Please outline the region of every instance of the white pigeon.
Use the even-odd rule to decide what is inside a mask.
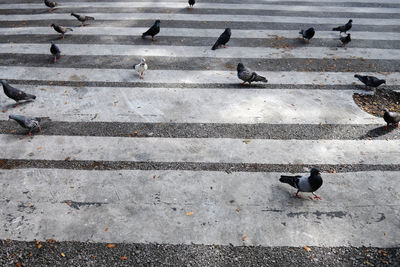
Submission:
[[[139,78],[142,79],[143,79],[143,75],[144,73],[148,68],[147,63],[146,65],[146,60],[143,58],[142,58],[140,63],[134,66],[134,68],[139,74]]]

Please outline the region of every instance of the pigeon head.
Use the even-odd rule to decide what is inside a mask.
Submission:
[[[73,16],[76,14],[74,13],[69,14],[72,16]]]
[[[390,111],[386,108],[383,108],[383,110],[386,114],[387,113]]]
[[[160,20],[156,20],[155,23],[155,24],[159,25],[160,24]]]
[[[244,65],[242,63],[238,63],[237,70],[238,71],[240,71],[244,69]]]
[[[53,24],[51,24],[51,27],[55,27],[56,26],[53,22]]]
[[[143,57],[141,60],[141,63],[145,63],[146,61]]]
[[[54,45],[54,41],[51,41],[51,44]]]
[[[3,86],[4,85],[8,83],[4,80],[1,80],[0,82]]]
[[[313,176],[321,174],[320,173],[320,171],[316,168],[312,168],[311,171],[311,175]]]
[[[225,31],[226,33],[231,34],[231,29],[230,28],[226,28]]]

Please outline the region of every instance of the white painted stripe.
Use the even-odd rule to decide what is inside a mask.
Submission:
[[[277,11],[300,12],[331,12],[340,13],[344,12],[349,13],[385,13],[389,14],[391,13],[395,14],[400,13],[400,8],[368,7],[352,7],[330,6],[302,6],[290,5],[268,4],[242,4],[220,3],[200,3],[195,4],[195,9],[211,9],[234,10],[256,10]],[[78,8],[89,7],[93,9],[98,8],[153,8],[180,9],[188,8],[187,2],[113,2],[64,2],[57,8],[61,10],[64,8]],[[43,4],[0,4],[0,9],[43,9],[48,8]]]
[[[324,17],[300,17],[292,16],[288,17],[284,16],[266,16],[232,15],[187,14],[177,14],[155,13],[88,13],[87,16],[93,16],[97,20],[145,20],[154,19],[178,21],[225,21],[248,22],[259,22],[282,23],[334,24],[342,25],[348,21],[344,18]],[[20,15],[0,15],[0,21],[13,21],[36,20],[76,20],[76,18],[65,13],[50,13],[48,14]],[[400,19],[382,19],[358,18],[353,20],[356,25],[377,25],[381,26],[390,25],[400,25]]]
[[[178,46],[136,45],[118,45],[80,44],[61,44],[59,47],[64,55],[75,56],[128,56],[145,57],[149,56],[162,57],[172,57],[177,58],[181,57],[196,58],[252,58],[273,59],[290,58],[313,59],[340,58],[338,59],[367,59],[396,60],[400,60],[400,49],[358,48],[352,48],[346,50],[340,47],[300,47],[292,49],[282,49],[258,47],[230,47],[229,49],[211,50],[209,46]],[[49,55],[49,45],[43,44],[2,43],[0,46],[1,53],[20,54],[38,54]]]
[[[341,2],[348,3],[368,3],[389,4],[399,4],[398,0],[285,0],[285,2],[315,2],[320,3],[322,2],[327,4],[332,3],[343,3]],[[258,1],[267,2],[281,2],[281,0],[260,0]]]
[[[0,216],[0,239],[31,240],[46,240],[53,238],[59,241],[142,243],[202,244],[268,246],[364,246],[389,247],[398,245],[399,236],[398,225],[399,188],[398,172],[364,172],[331,174],[323,173],[324,184],[317,192],[324,200],[316,202],[308,199],[306,193],[301,194],[303,199],[297,200],[293,198],[294,189],[277,181],[282,173],[241,173],[174,171],[125,171],[93,171],[38,169],[2,170],[0,176],[2,200],[2,212],[8,216]],[[78,211],[64,201],[73,201],[85,203],[102,203],[101,206],[91,205],[81,206]],[[193,216],[187,216],[186,212],[193,212]],[[24,224],[15,223],[23,219]],[[21,205],[28,207],[21,211]],[[35,208],[28,208],[30,203]]]
[[[255,163],[266,164],[400,164],[400,140],[281,140],[253,139],[247,144],[240,139],[216,138],[146,138],[63,136],[50,136],[36,135],[33,139],[29,138],[20,139],[20,135],[5,135],[0,135],[0,158],[17,159],[63,160],[68,157],[72,160],[136,161],[179,162]]]
[[[190,84],[197,83],[203,83],[207,84],[218,83],[235,83],[239,82],[236,70],[228,71],[188,71],[166,70],[152,70],[153,66],[149,63],[149,69],[145,74],[143,80],[139,80],[138,76],[133,70],[125,69],[93,69],[71,68],[64,68],[28,67],[0,66],[0,76],[6,79],[46,81],[71,81],[102,82],[133,82],[156,83],[186,83]],[[332,85],[339,84],[343,85],[350,84],[361,84],[354,77],[354,73],[342,72],[257,72],[261,75],[266,76],[270,84],[301,84]],[[392,73],[381,72],[383,73],[362,72],[358,74],[365,75],[373,75],[387,80],[387,85],[396,85],[400,84],[400,73],[396,72]],[[132,63],[136,64],[141,60],[138,58]],[[251,68],[254,66],[247,66]]]
[[[203,89],[159,88],[131,88],[65,87],[31,86],[17,85],[15,86],[38,96],[34,104],[21,105],[16,108],[9,108],[15,102],[7,98],[0,98],[1,110],[7,111],[0,114],[0,119],[7,121],[9,114],[23,114],[27,112],[36,116],[49,116],[56,121],[96,121],[119,122],[142,122],[165,123],[170,122],[185,123],[253,123],[290,124],[367,124],[384,123],[383,119],[372,116],[358,108],[352,98],[354,90],[318,90],[246,89],[242,90],[232,89]]]
[[[67,34],[80,35],[90,35],[113,36],[139,36],[149,28],[135,27],[94,27],[84,27],[74,28],[74,32],[70,32]],[[278,37],[293,38],[299,38],[299,30],[240,30],[236,29],[232,31],[231,38],[265,38],[270,39]],[[162,28],[162,36],[197,37],[218,37],[225,29],[206,29],[184,28]],[[16,28],[0,28],[0,35],[28,35],[32,34],[41,35],[49,35],[58,34],[50,27],[18,27]],[[400,33],[392,32],[386,32],[383,34],[378,34],[375,32],[371,32],[351,31],[351,36],[352,40],[360,39],[375,40],[400,40]],[[331,31],[317,31],[314,39],[338,39],[338,33]]]

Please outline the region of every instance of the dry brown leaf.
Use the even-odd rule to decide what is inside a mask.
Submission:
[[[32,257],[33,255],[33,253],[29,253],[29,255],[27,256]]]
[[[67,157],[63,160],[68,161],[70,160],[70,157]]]
[[[38,245],[37,243],[37,247],[39,250],[42,246],[43,245],[39,243]]]
[[[125,256],[121,256],[120,259],[125,260],[129,258]]]
[[[247,144],[251,141],[248,139],[244,140],[243,139],[243,143]]]
[[[2,110],[3,113],[7,112],[5,111],[7,110]]]
[[[153,179],[156,179],[156,175],[155,176],[154,174]]]
[[[188,212],[187,211],[186,216],[190,216],[194,215],[194,212]]]
[[[65,203],[69,206],[71,206],[71,202],[69,201],[68,201]]]
[[[17,266],[18,267],[22,266],[21,265],[21,263],[18,262],[14,264]]]
[[[39,151],[41,150],[41,147],[39,147],[35,148]]]
[[[52,81],[48,83],[51,85],[53,85],[55,83]]]
[[[31,203],[27,206],[32,207],[34,205]]]
[[[244,241],[248,238],[247,237],[246,235],[242,237],[242,241]]]
[[[117,245],[113,244],[109,243],[108,245],[107,243],[107,248],[113,248]]]
[[[240,211],[237,207],[236,212],[240,212]]]
[[[302,247],[308,252],[312,251],[311,250],[309,247],[305,246]]]
[[[67,256],[63,253],[61,253],[61,256],[63,257]]]
[[[95,258],[96,258],[96,255],[93,255],[90,257]]]
[[[109,228],[107,226],[105,229],[105,232],[108,232]]]

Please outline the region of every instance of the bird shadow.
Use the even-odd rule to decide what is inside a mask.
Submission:
[[[370,137],[379,137],[387,134],[391,132],[396,129],[396,125],[390,125],[386,128],[388,129],[385,129],[385,126],[381,126],[373,129],[369,131],[364,135],[359,138],[364,139]]]
[[[25,102],[20,102],[17,104],[18,103],[12,104],[8,104],[2,107],[3,110],[8,111],[10,109],[16,108],[18,107],[27,105],[27,104],[35,101],[23,101]]]

